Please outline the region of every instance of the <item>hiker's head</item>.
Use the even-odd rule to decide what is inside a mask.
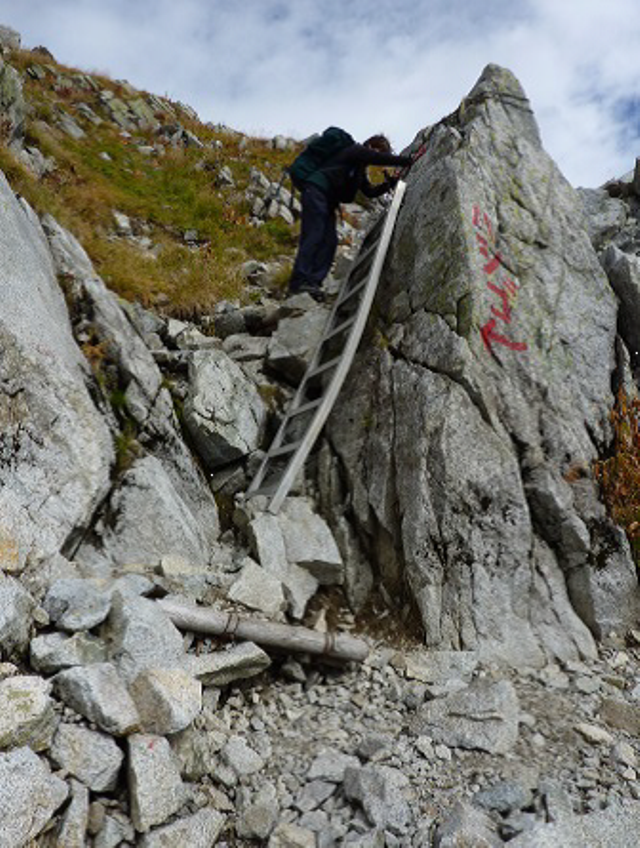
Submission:
[[[371,137],[364,142],[364,146],[371,148],[382,153],[391,153],[391,145],[387,137],[381,134],[371,136]]]

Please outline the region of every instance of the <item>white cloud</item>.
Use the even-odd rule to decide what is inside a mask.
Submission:
[[[87,0],[0,0],[0,21],[21,31],[25,45],[45,44],[61,62],[127,79],[135,85],[194,105],[203,119],[226,123],[248,132],[271,135],[281,132],[302,137],[329,124],[341,124],[359,139],[379,130],[387,131],[397,148],[406,145],[419,129],[453,111],[489,61],[514,71],[531,100],[546,148],[573,184],[595,185],[632,168],[640,139],[632,109],[617,109],[620,103],[632,103],[640,84],[640,23],[635,0],[511,0],[486,0],[481,4],[465,0],[312,0]]]

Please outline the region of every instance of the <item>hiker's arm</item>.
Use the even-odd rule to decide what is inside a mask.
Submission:
[[[384,182],[377,184],[373,184],[365,177],[360,185],[360,189],[365,196],[373,199],[381,196],[394,188],[398,180],[395,178],[387,178]]]
[[[403,167],[409,166],[412,162],[412,158],[408,156],[401,156],[390,153],[384,153],[359,144],[355,144],[345,150],[345,158],[350,162],[367,165],[373,165]]]

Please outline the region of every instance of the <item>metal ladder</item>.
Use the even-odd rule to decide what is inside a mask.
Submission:
[[[271,445],[246,493],[245,498],[261,495],[270,496],[268,511],[275,514],[280,508],[322,429],[338,395],[352,363],[367,321],[397,217],[407,185],[402,180],[397,183],[391,204],[365,237],[358,256],[339,292],[320,340],[294,397],[284,417]]]

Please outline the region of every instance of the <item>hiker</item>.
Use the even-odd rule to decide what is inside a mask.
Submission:
[[[405,167],[412,165],[411,157],[393,155],[388,139],[383,135],[374,135],[362,144],[356,143],[350,135],[339,128],[331,127],[307,147],[290,168],[293,182],[301,191],[302,210],[300,239],[289,285],[289,293],[307,292],[317,300],[323,300],[322,283],[331,268],[337,247],[336,210],[341,202],[353,202],[359,190],[369,198],[379,197],[397,185],[397,178],[385,173],[386,180],[377,186],[369,182],[366,170],[371,165]],[[314,143],[319,150],[314,161]]]

